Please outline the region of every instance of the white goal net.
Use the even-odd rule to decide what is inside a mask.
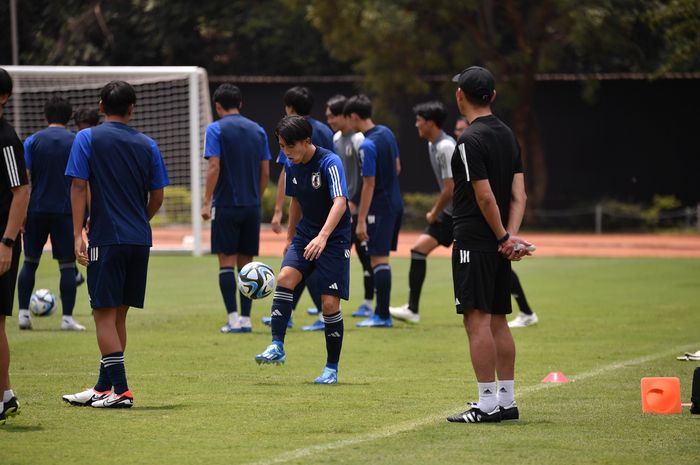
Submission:
[[[44,103],[52,96],[59,95],[71,102],[75,111],[80,108],[97,109],[100,89],[110,80],[125,80],[135,87],[137,98],[135,113],[129,125],[151,137],[157,142],[165,160],[171,184],[165,191],[164,205],[152,222],[154,229],[154,246],[155,250],[187,251],[200,256],[203,248],[200,204],[204,178],[201,158],[206,127],[212,120],[207,74],[204,69],[195,67],[110,67],[4,66],[14,80],[13,96],[5,110],[5,117],[14,127],[22,140],[46,126],[43,111]],[[77,129],[71,120],[71,129]]]

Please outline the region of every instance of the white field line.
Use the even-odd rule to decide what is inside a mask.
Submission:
[[[280,455],[274,458],[251,463],[248,465],[267,465],[280,464],[301,459],[325,452],[359,444],[379,440],[405,432],[416,430],[431,424],[445,421],[445,417],[464,407],[463,402],[461,405],[447,411],[417,419],[386,426],[381,429],[342,440],[300,448]],[[653,355],[649,355],[605,365],[596,369],[569,377],[575,381],[582,381],[624,368],[639,365],[679,353],[683,353],[700,345],[699,344],[680,346],[668,351]],[[516,390],[518,399],[541,390],[557,387],[562,383],[543,383],[524,387]]]

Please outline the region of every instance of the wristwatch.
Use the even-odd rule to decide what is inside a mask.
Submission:
[[[13,248],[15,244],[15,239],[8,237],[3,237],[0,240],[1,243],[10,248]]]

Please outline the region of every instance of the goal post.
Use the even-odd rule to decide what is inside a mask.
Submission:
[[[145,133],[157,142],[164,158],[171,182],[165,190],[165,198],[163,206],[152,222],[154,229],[154,249],[162,251],[189,252],[196,256],[202,255],[204,248],[200,209],[204,179],[202,156],[206,126],[213,121],[207,71],[195,66],[185,67],[39,66],[3,66],[12,76],[14,84],[13,95],[5,109],[5,116],[13,125],[22,140],[46,126],[43,111],[44,103],[52,96],[59,95],[70,101],[74,109],[83,108],[97,109],[100,89],[111,80],[128,81],[136,90],[136,107],[130,126]],[[68,129],[77,130],[72,121]]]

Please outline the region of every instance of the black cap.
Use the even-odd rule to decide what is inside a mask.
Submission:
[[[4,69],[0,67],[0,94],[11,94],[13,87],[13,83],[11,78],[8,72]]]
[[[488,103],[495,89],[495,80],[491,72],[484,68],[479,66],[471,66],[453,77],[452,81],[457,83],[464,93],[478,100]]]

